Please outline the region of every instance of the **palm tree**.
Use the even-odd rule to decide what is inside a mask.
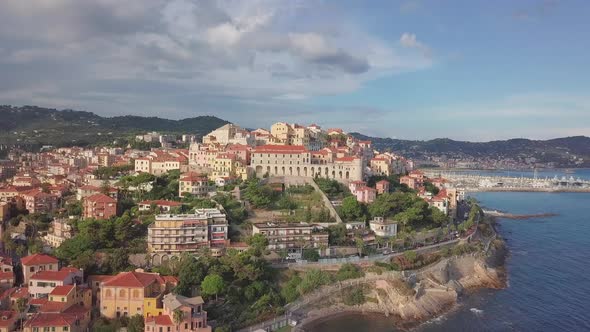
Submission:
[[[23,326],[25,321],[24,317],[28,307],[28,303],[27,298],[18,298],[16,302],[16,306],[17,310],[21,315],[21,331],[23,330]]]
[[[183,322],[184,318],[184,313],[183,311],[179,309],[175,309],[173,312],[173,319],[176,326],[177,331],[178,331],[181,323]]]

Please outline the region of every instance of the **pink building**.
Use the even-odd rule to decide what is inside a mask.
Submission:
[[[382,194],[387,193],[390,191],[390,185],[389,181],[385,180],[381,180],[376,183],[376,190],[378,194]]]
[[[404,177],[400,177],[400,184],[404,184],[408,186],[410,189],[414,189],[414,190],[418,188],[418,184],[416,179],[412,177],[408,176],[402,176]]]
[[[52,194],[43,192],[41,189],[37,188],[24,192],[20,196],[25,200],[25,207],[31,214],[36,213],[47,213],[57,208],[58,202],[58,197]]]
[[[375,200],[377,192],[374,188],[367,187],[365,181],[354,181],[349,184],[349,188],[352,194],[356,197],[357,201],[364,203],[371,203]]]

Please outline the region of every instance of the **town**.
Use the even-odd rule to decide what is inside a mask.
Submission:
[[[315,280],[313,273],[324,273],[320,267],[338,262],[344,279],[361,276],[365,270],[410,270],[433,262],[440,256],[469,251],[482,211],[447,179],[427,176],[414,168],[413,161],[397,153],[376,151],[370,141],[359,140],[338,128],[324,129],[314,124],[308,126],[279,122],[266,129],[247,130],[228,123],[201,138],[190,134],[179,136],[151,132],[133,137],[134,143],[124,147],[114,146],[44,148],[39,152],[9,151],[7,160],[0,160],[0,204],[2,267],[0,282],[3,331],[114,331],[124,326],[129,331],[232,331],[286,314],[284,306],[328,282]]]

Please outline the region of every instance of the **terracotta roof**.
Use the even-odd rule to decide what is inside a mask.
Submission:
[[[85,198],[85,200],[93,202],[102,203],[116,203],[116,200],[109,196],[105,195],[101,193],[97,193],[97,194],[92,195]]]
[[[1,319],[0,320],[0,327],[1,327],[5,328],[10,326],[13,324],[17,317],[17,313],[14,311],[1,311],[0,314]]]
[[[104,281],[103,286],[128,287],[146,287],[154,282],[163,283],[162,278],[157,274],[151,273],[137,272],[133,271],[131,272],[122,272],[106,281]]]
[[[29,301],[29,302],[31,305],[35,305],[40,306],[45,304],[49,301],[48,300],[47,298],[34,298]]]
[[[390,184],[388,180],[380,180],[382,181],[378,181],[377,184],[381,183],[384,184]]]
[[[45,298],[45,303],[41,305],[40,309],[39,307],[39,312],[50,313],[61,313],[66,307],[68,305],[67,302],[53,301],[47,301]]]
[[[1,299],[3,299],[12,295],[17,289],[16,287],[12,287],[5,290],[5,291],[1,293],[0,298]]]
[[[160,316],[155,316],[147,317],[146,320],[147,323],[153,322],[157,325],[172,326],[174,326],[172,320],[169,315],[158,315]]]
[[[39,271],[32,275],[30,279],[35,280],[45,280],[62,281],[66,279],[73,271],[67,270],[63,270],[63,269],[59,271]]]
[[[17,299],[20,298],[27,298],[29,297],[28,288],[26,287],[22,287],[18,289],[13,293],[12,293],[10,297],[13,298]]]
[[[0,272],[0,280],[3,280],[14,279],[14,275],[12,271],[7,271],[9,272]]]
[[[35,254],[33,255],[32,255],[21,258],[21,261],[22,265],[30,266],[33,265],[49,264],[58,263],[58,259],[52,256],[47,255],[43,254]]]
[[[25,327],[45,327],[70,326],[74,324],[77,318],[73,315],[58,313],[38,313],[25,322]]]
[[[64,296],[70,293],[75,287],[74,285],[62,285],[60,286],[56,286],[53,290],[49,295],[60,296]]]

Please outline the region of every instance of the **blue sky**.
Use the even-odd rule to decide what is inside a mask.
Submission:
[[[414,0],[398,1],[154,0],[115,1],[42,0],[35,3],[17,0],[0,1],[0,103],[20,105],[26,104],[91,111],[103,115],[132,114],[180,118],[211,114],[247,127],[267,126],[276,121],[312,123],[378,136],[417,139],[441,137],[479,141],[517,137],[548,138],[575,135],[590,135],[590,37],[590,3],[583,1],[436,1]]]

